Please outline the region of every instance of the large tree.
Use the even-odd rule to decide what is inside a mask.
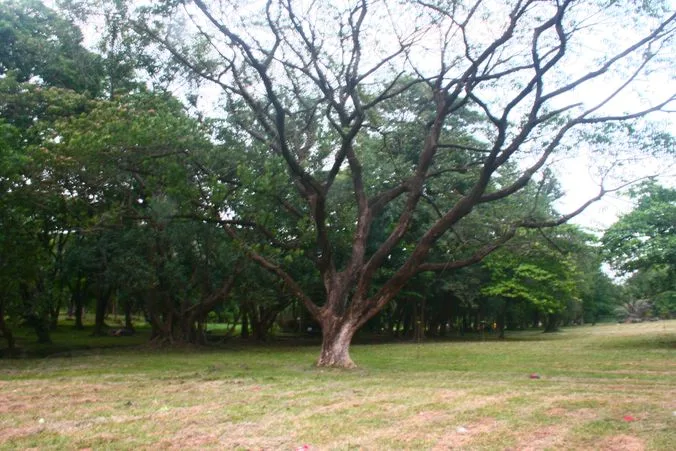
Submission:
[[[221,88],[232,132],[267,160],[268,171],[285,170],[286,188],[279,191],[277,208],[263,212],[269,217],[287,217],[266,246],[248,246],[251,259],[282,279],[321,325],[324,338],[318,365],[353,367],[348,348],[354,333],[393,299],[410,279],[424,271],[456,269],[475,263],[512,237],[518,229],[561,225],[584,208],[547,220],[533,216],[531,206],[524,204],[519,217],[496,221],[485,230],[479,245],[459,247],[438,260],[429,258],[436,244],[475,211],[518,193],[560,153],[572,152],[607,124],[636,119],[672,105],[674,92],[663,92],[652,103],[626,110],[615,103],[639,84],[644,74],[672,64],[675,15],[656,7],[647,11],[631,2],[593,2],[516,0],[507,2],[462,1],[398,2],[356,0],[335,5],[271,0],[242,7],[232,2],[155,2],[142,9],[131,25],[157,42],[190,72]],[[322,296],[310,295],[285,266],[286,251],[311,259],[324,288]],[[256,225],[256,215],[245,217],[229,207],[222,207],[221,216],[241,221],[225,225],[230,235],[244,242],[247,227]],[[411,227],[421,220],[419,211],[430,199],[440,213],[423,228]],[[588,52],[586,42],[607,39],[604,52]],[[611,30],[632,29],[624,43],[611,40]],[[442,191],[431,187],[443,175],[453,175]],[[350,185],[350,196],[334,195],[344,180]],[[597,143],[607,150],[608,144],[601,141],[585,144],[592,151]],[[369,241],[385,230],[383,240]],[[396,134],[401,126],[409,128],[406,134]],[[383,283],[373,283],[387,273]]]

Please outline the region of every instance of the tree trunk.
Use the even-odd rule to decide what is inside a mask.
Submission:
[[[84,329],[83,320],[83,296],[79,294],[75,295],[74,293],[75,310],[74,308],[75,325],[75,329],[80,330]]]
[[[95,318],[95,322],[94,329],[92,335],[98,336],[105,335],[105,319],[108,302],[111,294],[111,290],[105,289],[100,289],[97,298],[96,305]]]
[[[268,340],[269,325],[265,321],[259,320],[252,318],[251,323],[251,327],[252,335],[255,340],[260,342],[264,342]]]
[[[412,326],[413,326],[414,321],[411,303],[407,301],[403,301],[406,303],[402,313],[403,319],[403,325],[402,330],[400,335],[403,337],[408,337],[412,335],[411,331],[413,330]]]
[[[420,302],[413,300],[414,310],[414,319],[415,323],[414,328],[414,340],[417,342],[422,342],[424,338],[425,331],[424,306],[424,300]]]
[[[245,309],[242,313],[241,327],[240,336],[243,339],[248,339],[250,334],[249,333],[248,318],[248,314],[246,310]]]
[[[259,307],[259,311],[257,315],[255,314],[250,316],[250,323],[252,335],[256,341],[264,342],[268,339],[269,333],[272,327],[272,324],[276,315],[271,318],[270,317],[269,313],[264,311],[263,307]]]
[[[151,340],[155,343],[160,345],[171,344],[175,343],[175,337],[174,332],[179,328],[174,326],[174,316],[172,311],[160,313],[156,311],[151,311],[151,318],[153,329]]]
[[[559,318],[559,314],[548,314],[546,317],[546,323],[544,331],[545,333],[549,333],[558,331]]]
[[[59,300],[56,303],[56,305],[49,309],[50,318],[49,319],[49,326],[52,331],[56,330],[58,325],[58,321],[61,308],[61,301],[59,296]]]
[[[177,340],[178,342],[182,343],[199,344],[199,337],[198,322],[196,318],[197,315],[182,311],[184,312],[178,312],[179,319],[171,324],[172,334]]]
[[[36,314],[32,314],[27,318],[27,322],[32,325],[37,337],[38,343],[43,344],[52,344],[50,332],[50,323],[48,315],[40,316]]]
[[[206,318],[202,318],[200,319],[196,319],[194,325],[195,323],[194,330],[194,337],[192,343],[200,345],[206,345],[207,341],[205,327],[206,322]]]
[[[9,352],[12,353],[15,349],[15,340],[12,333],[10,329],[6,323],[5,318],[4,308],[2,302],[0,302],[0,331],[7,342]]]
[[[390,318],[388,325],[388,332],[389,336],[393,337],[396,336],[396,332],[394,331],[398,330],[397,320],[396,316],[397,310],[395,309],[391,314],[389,320]]]
[[[24,306],[27,308],[27,312],[23,316],[26,324],[34,329],[39,343],[50,344],[52,343],[49,326],[49,313],[42,311],[36,311],[34,306],[35,302],[34,298],[35,294],[26,284],[20,284],[20,291]]]
[[[349,348],[353,337],[357,329],[356,325],[349,322],[339,322],[340,321],[325,321],[322,325],[322,334],[323,338],[320,356],[317,362],[317,367],[355,368],[356,366],[350,357]]]
[[[497,319],[498,339],[505,339],[506,316],[507,316],[508,301],[504,300]]]
[[[132,331],[134,330],[132,318],[132,301],[128,299],[125,304],[124,306],[125,320],[125,329]]]

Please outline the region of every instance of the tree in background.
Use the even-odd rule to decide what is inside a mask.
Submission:
[[[38,1],[14,2],[0,4],[0,33],[4,44],[0,52],[0,99],[3,157],[7,165],[2,165],[3,211],[7,213],[0,221],[8,246],[30,249],[30,253],[8,252],[3,256],[6,261],[1,270],[15,281],[6,285],[5,298],[15,307],[10,311],[4,310],[16,321],[22,320],[32,324],[41,342],[50,342],[49,329],[54,327],[65,298],[65,253],[83,212],[81,198],[63,195],[69,186],[61,176],[60,170],[66,161],[64,156],[51,152],[46,146],[59,138],[53,127],[64,118],[85,114],[93,105],[93,98],[100,93],[103,74],[101,57],[84,48],[82,34],[78,28]]]
[[[2,214],[0,276],[5,283],[0,305],[3,334],[12,348],[13,342],[9,323],[29,322],[35,328],[40,341],[49,342],[49,325],[54,326],[61,310],[71,298],[75,308],[77,327],[82,327],[82,309],[90,298],[95,298],[95,334],[106,334],[104,319],[113,303],[123,302],[127,326],[131,326],[129,306],[141,304],[140,297],[157,301],[146,306],[162,340],[198,341],[194,328],[199,328],[214,305],[222,302],[231,286],[233,255],[225,244],[231,240],[220,231],[207,231],[202,209],[210,209],[212,177],[203,164],[227,160],[228,151],[221,151],[219,158],[206,155],[215,148],[207,137],[209,125],[188,117],[182,104],[166,93],[152,93],[134,79],[134,67],[129,67],[130,46],[113,44],[102,57],[84,49],[79,28],[37,2],[0,4],[0,29],[11,45],[0,52],[0,102]],[[159,299],[158,291],[172,299]]]
[[[487,257],[485,264],[490,273],[490,282],[480,290],[484,295],[502,299],[504,303],[502,313],[497,321],[502,334],[506,321],[505,316],[510,306],[520,303],[526,303],[542,314],[545,332],[552,332],[558,329],[564,310],[573,310],[572,306],[579,303],[581,295],[578,284],[582,275],[577,266],[578,252],[585,247],[584,235],[574,228],[568,227],[555,230],[550,236],[534,232],[514,238],[509,245]]]
[[[0,80],[0,126],[4,132],[0,139],[0,147],[4,147],[1,179],[3,191],[3,213],[0,219],[6,246],[2,268],[14,282],[7,284],[6,296],[14,298],[13,306],[22,306],[11,315],[17,318],[22,318],[32,324],[42,342],[50,342],[49,329],[53,326],[63,299],[64,253],[79,211],[79,199],[64,197],[63,190],[68,188],[61,184],[57,175],[64,159],[48,150],[45,144],[54,139],[53,125],[64,117],[83,113],[90,101],[88,97],[67,89],[41,86],[29,83],[19,83],[11,73]]]
[[[656,315],[667,317],[676,315],[676,190],[662,186],[652,181],[645,183],[629,192],[636,203],[635,208],[630,212],[621,216],[606,232],[603,238],[605,257],[613,269],[623,274],[632,274],[625,283],[629,303],[636,300],[650,301]]]
[[[610,276],[602,270],[599,263],[601,259],[597,248],[595,250],[595,257],[587,262],[581,262],[580,268],[582,272],[582,276],[580,283],[583,319],[585,323],[590,323],[593,325],[602,320],[614,317],[614,313],[617,306],[622,299],[622,288],[613,281]]]

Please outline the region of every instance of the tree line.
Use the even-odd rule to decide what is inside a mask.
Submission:
[[[69,309],[81,329],[83,308],[95,310],[94,334],[106,334],[106,315],[113,304],[124,312],[126,330],[133,330],[133,313],[142,312],[157,343],[203,342],[209,317],[238,327],[242,335],[265,339],[276,322],[293,332],[310,323],[324,338],[318,365],[350,367],[349,345],[358,329],[417,338],[465,331],[542,326],[550,332],[562,324],[594,322],[613,313],[624,294],[601,269],[603,259],[633,275],[628,285],[633,300],[650,298],[650,307],[666,317],[674,312],[674,190],[649,183],[634,192],[639,205],[600,240],[567,222],[608,192],[619,188],[604,185],[574,212],[559,212],[555,205],[563,193],[553,173],[557,157],[576,152],[576,145],[621,162],[617,142],[632,143],[629,153],[651,152],[673,158],[673,136],[641,120],[673,105],[673,93],[622,114],[613,109],[613,100],[663,63],[673,40],[675,16],[653,5],[639,7],[635,42],[613,46],[584,73],[567,73],[588,30],[576,2],[515,1],[495,9],[483,2],[412,2],[405,5],[374,1],[317,9],[286,1],[272,1],[244,10],[225,2],[153,2],[138,8],[124,1],[63,1],[58,12],[36,1],[6,2],[0,6],[0,108],[1,260],[0,329],[11,349],[13,327],[30,324],[40,341],[48,341],[62,310]],[[579,102],[574,93],[596,82],[614,83],[617,88],[590,102]],[[587,5],[614,20],[625,18],[616,2]],[[85,48],[80,25],[99,28],[96,49]],[[215,88],[219,93],[218,107],[204,105]],[[490,17],[491,32],[477,32],[483,17]],[[422,50],[435,54],[435,64],[419,60]],[[396,16],[412,18],[404,25]]]

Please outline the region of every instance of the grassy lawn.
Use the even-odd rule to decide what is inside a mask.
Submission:
[[[637,324],[585,326],[547,335],[535,332],[511,333],[506,341],[355,345],[351,355],[360,367],[350,371],[316,369],[312,364],[318,353],[318,347],[249,346],[227,345],[223,348],[199,350],[152,350],[145,347],[78,351],[55,357],[0,361],[0,448],[119,449],[155,448],[298,449],[306,445],[311,449],[606,449],[611,450],[676,449],[676,321]],[[530,373],[539,373],[541,379],[529,379]]]

